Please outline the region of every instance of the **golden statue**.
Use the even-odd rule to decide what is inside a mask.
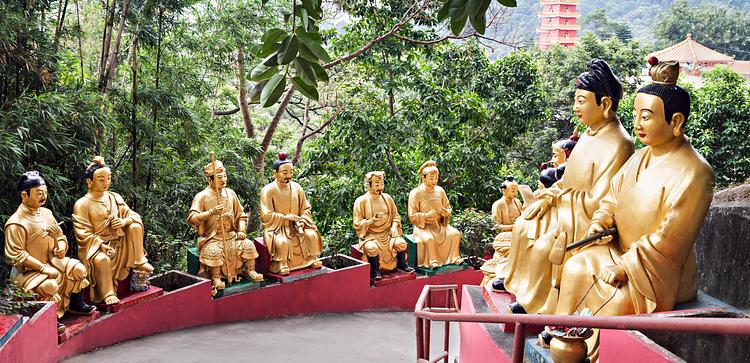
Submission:
[[[128,277],[131,268],[139,272],[149,274],[154,270],[148,262],[143,244],[144,230],[140,215],[131,210],[119,194],[109,191],[112,173],[101,156],[96,156],[85,171],[88,193],[75,202],[73,213],[74,228],[79,248],[79,259],[84,262],[88,271],[88,278],[91,284],[90,293],[92,302],[102,302],[110,306],[119,302],[116,292],[118,283]]]
[[[504,270],[495,273],[504,280],[498,279],[493,282],[493,289],[504,289],[516,295],[517,301],[510,306],[512,313],[552,313],[557,305],[560,269],[549,261],[551,249],[556,245],[574,242],[585,236],[593,213],[609,189],[611,179],[633,152],[633,142],[616,117],[617,106],[622,96],[621,84],[606,62],[600,59],[594,59],[587,63],[588,71],[578,76],[573,108],[573,112],[583,124],[588,126],[585,133],[580,138],[566,163],[565,174],[555,184],[539,193],[539,199],[525,208],[522,218],[517,220],[513,230],[509,260]]]
[[[652,58],[650,72],[653,82],[637,91],[634,107],[634,128],[640,141],[646,146],[635,153],[611,180],[611,188],[594,213],[587,234],[592,235],[614,226],[617,228],[617,239],[604,238],[575,252],[564,265],[557,314],[572,314],[579,304],[578,311],[587,308],[601,315],[615,315],[638,314],[672,310],[676,304],[693,300],[696,295],[696,262],[692,247],[712,200],[713,170],[702,156],[698,154],[684,135],[684,128],[689,115],[690,98],[687,92],[675,84],[680,70],[677,62],[659,62]],[[596,359],[598,334],[594,335],[589,351]]]
[[[353,225],[359,240],[358,249],[363,252],[363,259],[370,263],[370,280],[378,280],[382,278],[380,271],[382,269],[387,271],[397,269],[403,272],[411,273],[415,270],[406,263],[406,253],[407,245],[403,237],[401,218],[396,207],[394,200],[389,194],[383,193],[385,175],[384,171],[373,171],[365,174],[365,182],[367,186],[368,192],[357,198],[353,207]]]
[[[292,180],[293,172],[293,165],[287,158],[287,153],[279,153],[279,159],[274,162],[273,167],[275,180],[263,187],[260,198],[261,218],[264,229],[264,238],[271,257],[270,271],[284,275],[288,274],[292,271],[308,267],[319,268],[323,265],[318,258],[322,248],[322,239],[319,232],[312,219],[310,205],[301,186]]]
[[[71,295],[77,294],[83,288],[89,285],[86,268],[80,261],[65,256],[68,246],[66,238],[50,210],[43,207],[48,197],[46,182],[35,170],[23,174],[17,185],[17,191],[20,192],[22,203],[15,212],[7,221],[4,228],[5,238],[4,254],[7,261],[13,268],[11,278],[14,284],[24,291],[35,293],[40,301],[53,301],[57,303],[57,317],[61,318],[67,311],[80,314],[89,314],[94,312],[95,308],[84,303],[81,298],[71,300]],[[58,323],[58,329],[61,333],[65,327]]]
[[[481,285],[485,285],[496,277],[496,270],[502,270],[507,262],[513,226],[516,220],[521,214],[523,210],[523,205],[517,197],[519,193],[519,186],[513,177],[508,177],[501,185],[503,197],[494,202],[492,206],[492,215],[495,222],[494,228],[500,233],[494,239],[492,246],[495,251],[492,258],[484,263],[480,269],[484,275]]]
[[[197,243],[200,264],[199,275],[207,276],[211,279],[214,292],[225,288],[223,277],[230,283],[241,280],[238,274],[243,274],[253,281],[258,282],[263,280],[263,276],[255,271],[255,263],[258,253],[252,241],[246,238],[246,229],[248,217],[237,195],[233,190],[226,188],[227,182],[227,175],[225,167],[221,161],[216,160],[203,167],[203,172],[209,185],[194,197],[187,219],[188,223],[197,231],[200,237]]]
[[[439,172],[435,161],[427,161],[418,169],[421,181],[420,185],[410,191],[408,202],[408,214],[410,222],[414,225],[413,237],[417,247],[417,265],[421,267],[436,268],[448,264],[461,264],[464,260],[460,255],[459,248],[461,233],[449,224],[452,212],[447,196],[443,188],[437,185],[439,177]]]

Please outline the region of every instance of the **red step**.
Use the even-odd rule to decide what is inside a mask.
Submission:
[[[93,323],[98,318],[101,316],[100,311],[95,311],[91,314],[85,315],[77,315],[68,313],[58,321],[67,327],[64,332],[58,335],[58,344],[61,344],[80,332]]]
[[[508,305],[516,301],[515,296],[508,292],[497,292],[493,291],[491,285],[487,284],[482,289],[482,296],[492,312],[498,314],[511,314],[508,308]],[[508,333],[513,333],[515,330],[515,324],[505,324],[501,323],[500,325],[503,332]],[[527,334],[540,334],[544,327],[532,326],[527,326]]]

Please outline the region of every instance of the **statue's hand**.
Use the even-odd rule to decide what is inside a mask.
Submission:
[[[303,219],[299,216],[294,214],[288,214],[284,216],[284,219],[291,222],[299,222]]]
[[[587,232],[587,237],[590,236],[594,235],[601,232],[607,229],[598,222],[593,222],[590,226]],[[608,243],[612,240],[612,236],[610,235],[611,236],[606,236],[601,238],[597,241],[594,243],[599,244],[604,244]]]
[[[618,265],[610,265],[603,268],[602,269],[599,275],[600,279],[606,283],[616,287],[627,281],[627,275],[624,268]]]
[[[116,251],[115,248],[109,246],[105,244],[102,244],[101,247],[101,251],[105,253],[107,256],[111,258],[114,257]]]
[[[393,237],[400,236],[401,234],[398,229],[397,226],[393,225],[390,230],[391,236]]]
[[[217,216],[223,214],[224,210],[224,206],[222,205],[217,205],[209,210],[209,214]]]
[[[51,278],[57,278],[59,274],[59,273],[56,269],[45,264],[46,265],[43,265],[40,271],[40,272],[45,274],[49,276]]]
[[[526,220],[530,220],[538,217],[542,217],[550,208],[550,202],[545,198],[536,201],[524,211],[523,216]]]
[[[57,244],[59,245],[55,248],[53,250],[54,255],[59,259],[61,259],[65,257],[65,246],[61,244]]]
[[[123,219],[119,218],[113,218],[111,222],[111,227],[114,229],[120,229],[124,227],[125,225]]]
[[[48,235],[54,238],[56,238],[62,235],[64,233],[63,232],[59,225],[55,225],[53,226],[47,227],[47,229],[46,231]]]
[[[426,221],[432,223],[438,222],[437,221],[437,219],[439,215],[438,212],[434,211],[435,210],[430,210],[430,211],[426,213]]]
[[[237,240],[245,240],[246,238],[246,233],[244,232],[237,232],[236,237]]]

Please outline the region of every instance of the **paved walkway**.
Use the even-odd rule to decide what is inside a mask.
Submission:
[[[416,358],[415,318],[412,312],[367,312],[367,313],[315,315],[207,326],[160,334],[126,342],[74,357],[64,361],[70,363],[97,362],[228,362],[299,363],[378,362],[388,363],[399,362],[414,362]],[[442,323],[433,323],[431,350],[433,357],[442,347],[443,332]],[[459,339],[457,322],[451,325],[451,363],[458,355]]]

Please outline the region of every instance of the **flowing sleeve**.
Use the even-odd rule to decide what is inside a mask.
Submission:
[[[26,231],[21,225],[13,223],[5,226],[5,245],[4,250],[6,261],[12,266],[22,266],[23,262],[29,257],[29,253],[26,250]]]
[[[391,196],[386,194],[386,199],[388,202],[389,209],[393,212],[391,213],[393,217],[391,224],[396,223],[397,229],[399,233],[399,235],[403,235],[401,218],[397,208],[394,200]]]
[[[415,189],[410,192],[408,202],[408,215],[410,222],[419,228],[425,228],[426,220],[425,214],[419,210],[418,203],[416,195],[417,193],[417,189]]]
[[[133,222],[139,224],[143,227],[143,223],[140,215],[136,212],[129,208],[122,196],[118,194],[113,192],[109,192],[113,197],[118,209],[120,218],[129,218],[133,220]]]
[[[260,203],[260,216],[264,229],[274,231],[279,229],[282,227],[284,219],[284,215],[275,211],[273,204],[273,189],[268,187],[264,187],[261,192]]]
[[[88,214],[88,210],[85,199],[80,199],[74,206],[73,217],[72,215],[74,230],[79,248],[79,258],[82,260],[88,260],[94,256],[97,251],[101,248],[103,241],[100,237],[95,234],[93,225],[89,219]]]
[[[244,208],[239,199],[236,193],[232,190],[227,189],[229,193],[231,193],[235,214],[235,227],[236,225],[239,232],[245,232],[245,228],[242,226],[246,227],[249,216],[244,210]]]
[[[591,189],[581,195],[582,199],[581,201],[586,211],[589,215],[598,209],[601,201],[609,192],[612,180],[619,171],[624,168],[623,166],[633,154],[633,149],[632,144],[613,141],[617,148],[610,160],[602,160],[600,164],[591,165],[592,179]]]
[[[353,208],[353,226],[357,234],[360,239],[364,238],[369,228],[366,224],[366,218],[364,214],[363,207],[364,202],[366,198],[360,197],[355,200]]]
[[[654,232],[642,236],[631,245],[629,250],[622,257],[622,265],[626,271],[630,282],[647,300],[647,311],[652,312],[657,305],[663,305],[671,308],[674,303],[675,296],[670,295],[680,284],[682,268],[690,254],[692,247],[712,200],[713,172],[703,170],[690,177],[683,177],[676,183],[663,188],[660,206],[664,213]]]

